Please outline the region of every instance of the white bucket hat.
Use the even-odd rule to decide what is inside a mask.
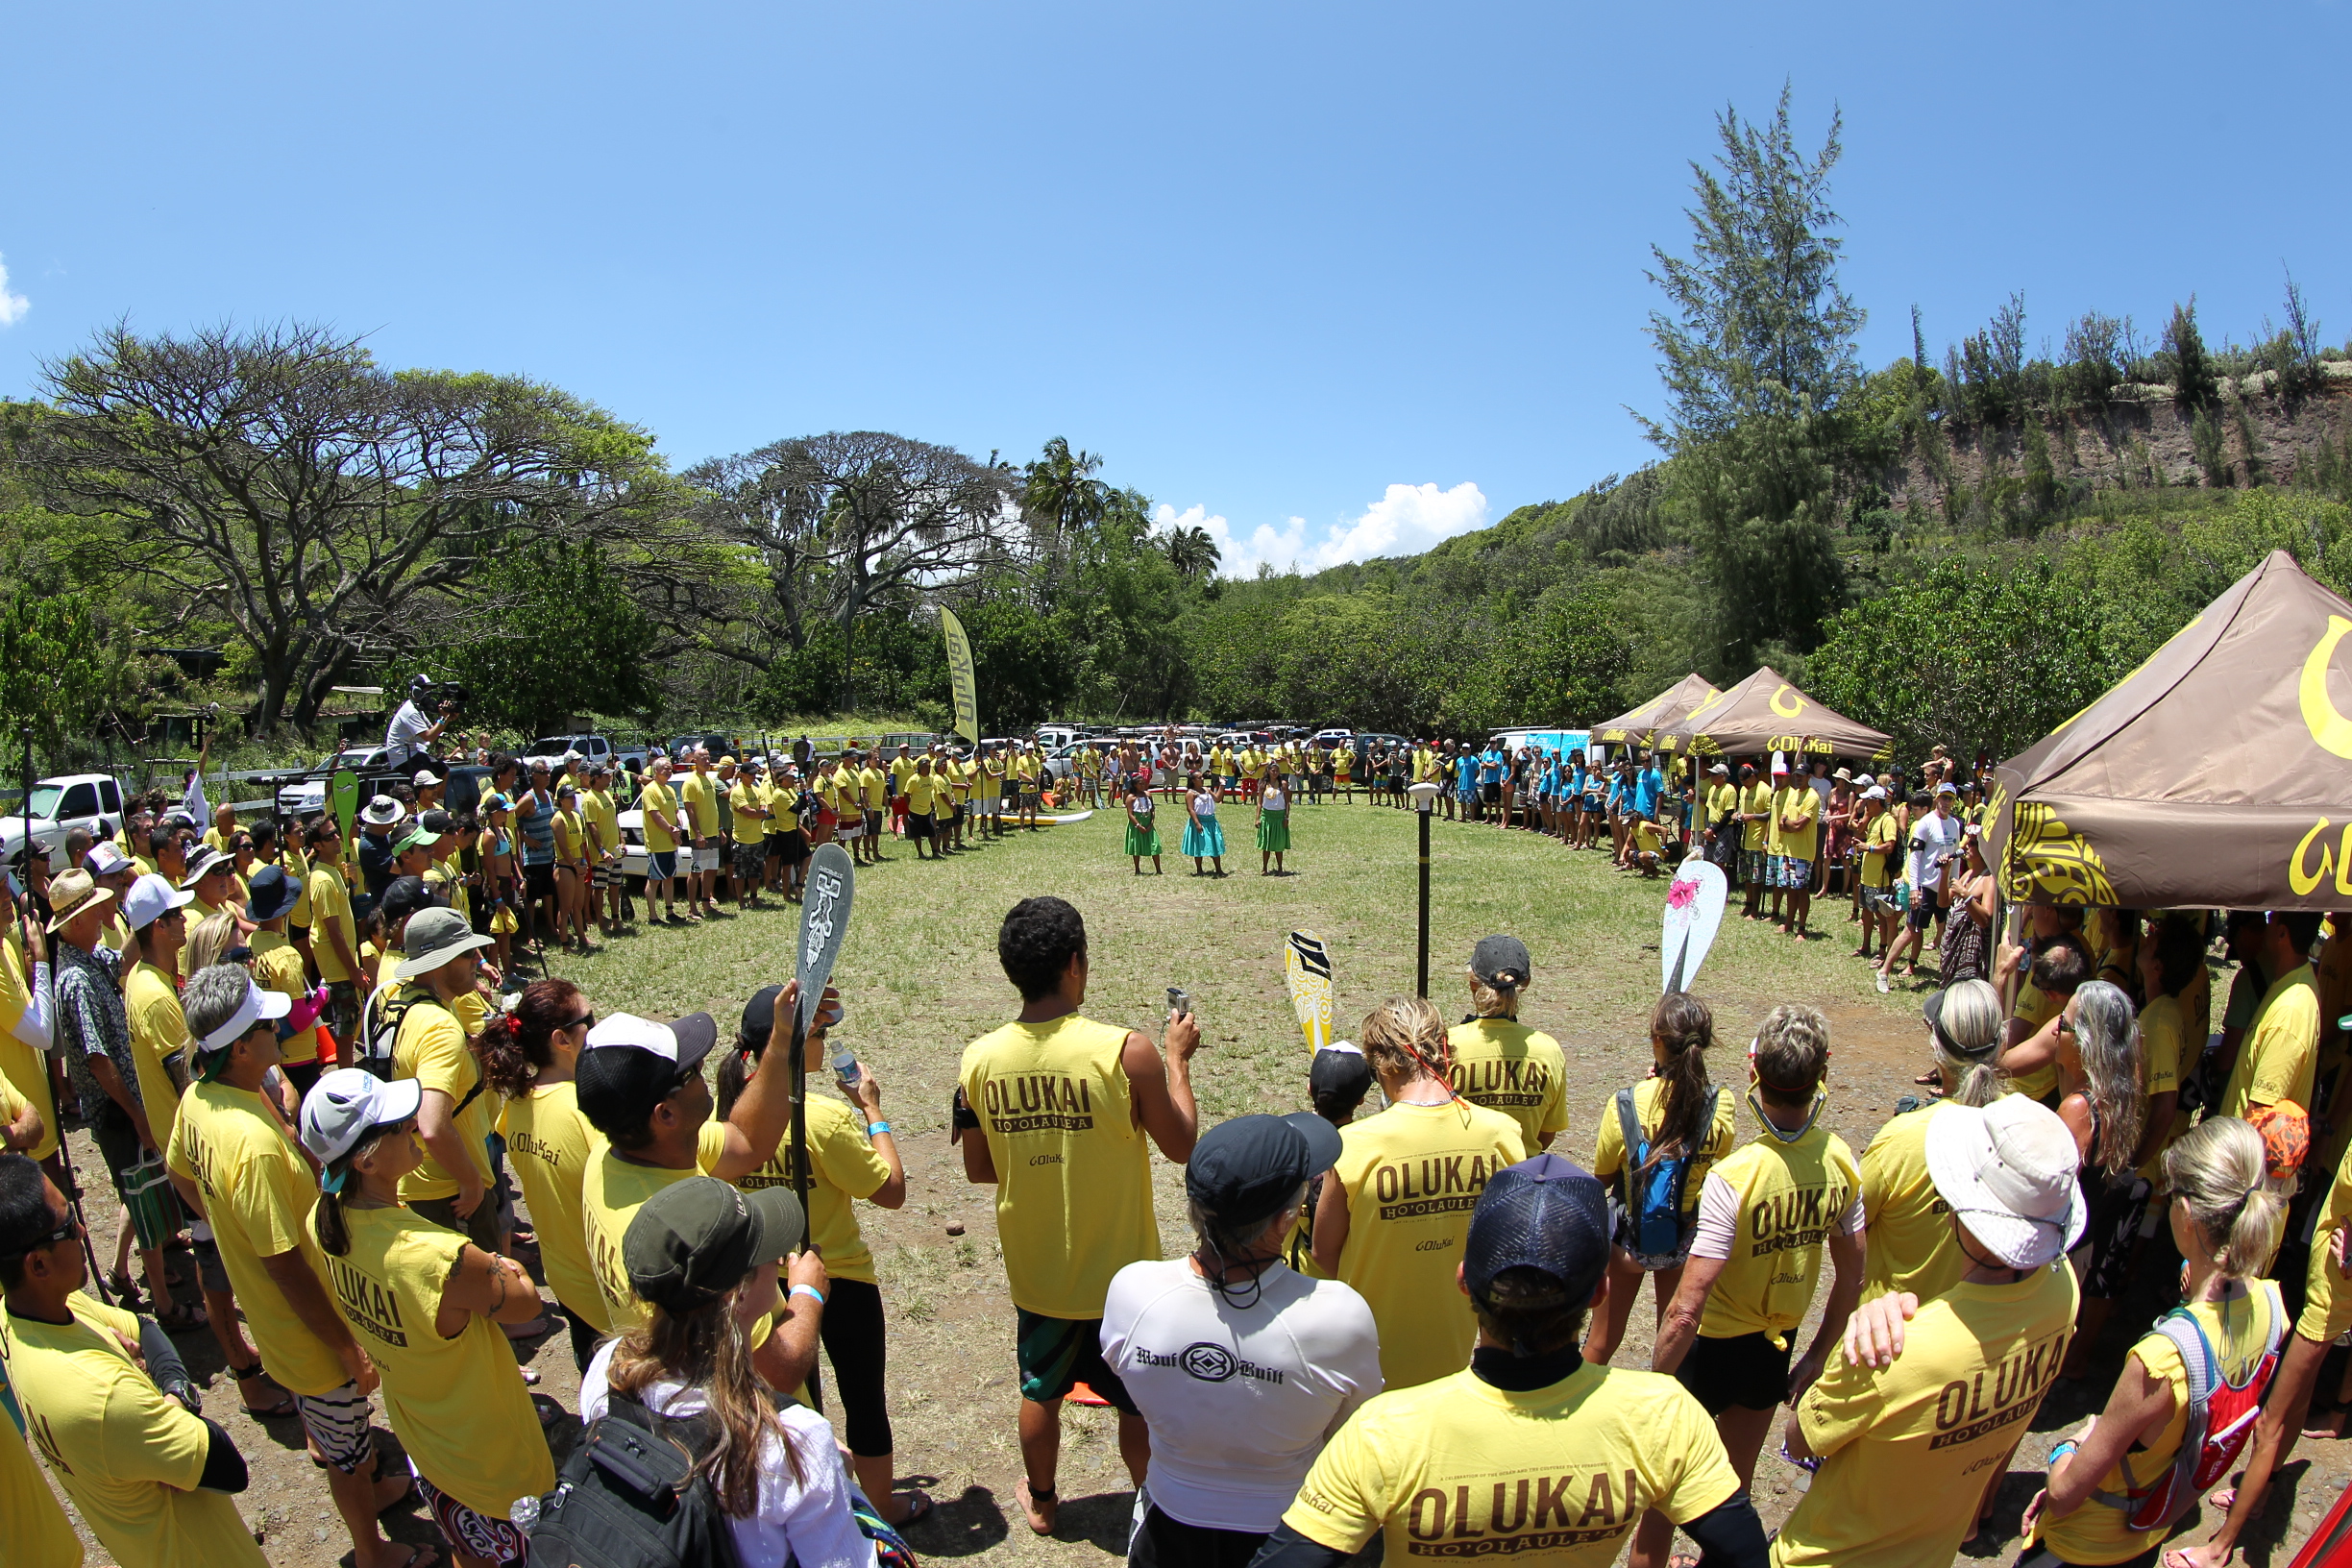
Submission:
[[[1929,1122],[1925,1147],[1926,1163],[1935,1190],[1976,1240],[2011,1268],[2038,1268],[2066,1253],[2080,1239],[2086,1225],[2086,1207],[2076,1178],[2079,1160],[2071,1132],[2055,1113],[2036,1101],[2012,1092],[1981,1109],[1950,1105]]]

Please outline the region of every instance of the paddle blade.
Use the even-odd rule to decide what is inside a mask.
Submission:
[[[358,802],[359,780],[355,772],[349,770],[337,770],[330,780],[330,796],[332,811],[343,838],[347,841],[351,839]]]
[[[1333,1037],[1333,970],[1328,949],[1320,936],[1311,932],[1296,931],[1289,933],[1285,947],[1286,979],[1293,1007],[1311,1053],[1328,1045]]]
[[[1684,862],[1668,888],[1661,936],[1662,990],[1667,992],[1689,990],[1719,931],[1727,899],[1727,883],[1720,868],[1695,857]]]
[[[853,894],[854,873],[851,857],[838,843],[819,845],[809,860],[796,972],[799,987],[798,1026],[803,1035],[814,1017],[831,975],[848,922]]]

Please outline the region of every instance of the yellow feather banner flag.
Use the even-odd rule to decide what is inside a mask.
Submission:
[[[973,660],[968,635],[954,613],[943,607],[941,613],[955,712],[955,728],[968,742],[976,746],[980,738],[976,699],[976,684]]]

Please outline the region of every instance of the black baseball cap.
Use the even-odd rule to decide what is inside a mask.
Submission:
[[[1225,1225],[1242,1226],[1270,1217],[1317,1173],[1333,1167],[1342,1152],[1339,1131],[1310,1111],[1284,1115],[1251,1115],[1222,1122],[1199,1138],[1186,1166],[1186,1188],[1189,1197]]]
[[[274,919],[289,912],[299,900],[300,888],[282,867],[273,864],[260,867],[249,880],[248,915],[257,921]]]
[[[645,1301],[674,1312],[691,1311],[717,1300],[762,1263],[783,1260],[801,1238],[805,1227],[802,1207],[788,1187],[772,1187],[745,1192],[717,1178],[696,1175],[670,1185],[646,1200],[624,1232],[623,1262],[633,1290]]]
[[[1511,1268],[1532,1268],[1558,1282],[1568,1304],[1582,1306],[1605,1278],[1612,1247],[1606,1189],[1595,1176],[1561,1156],[1545,1152],[1495,1174],[1480,1197],[1471,1218],[1462,1262],[1464,1283],[1473,1298],[1482,1299],[1496,1276]]]
[[[608,1139],[626,1139],[642,1130],[657,1106],[698,1071],[717,1042],[716,1023],[707,1013],[698,1013],[666,1024],[626,1014],[612,1015],[592,1026],[576,1066],[576,1096],[580,1113]]]
[[[1371,1066],[1360,1047],[1349,1041],[1336,1041],[1316,1051],[1311,1063],[1310,1079],[1311,1092],[1318,1110],[1343,1105],[1350,1109],[1360,1103],[1374,1081]]]
[[[783,987],[772,984],[756,991],[746,1004],[741,1017],[740,1032],[745,1044],[755,1050],[763,1048],[772,1032],[775,1016]]]
[[[1525,987],[1531,976],[1531,960],[1525,945],[1518,939],[1506,935],[1492,935],[1480,940],[1474,950],[1471,968],[1475,976],[1483,983],[1499,989],[1516,990]]]

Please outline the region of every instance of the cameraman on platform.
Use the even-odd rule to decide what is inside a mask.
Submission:
[[[454,716],[456,702],[446,698],[436,703],[438,718],[429,722],[422,705],[432,700],[433,685],[428,677],[420,674],[412,678],[408,698],[396,711],[388,724],[384,744],[387,753],[386,768],[399,771],[413,760],[432,761],[429,749]]]

